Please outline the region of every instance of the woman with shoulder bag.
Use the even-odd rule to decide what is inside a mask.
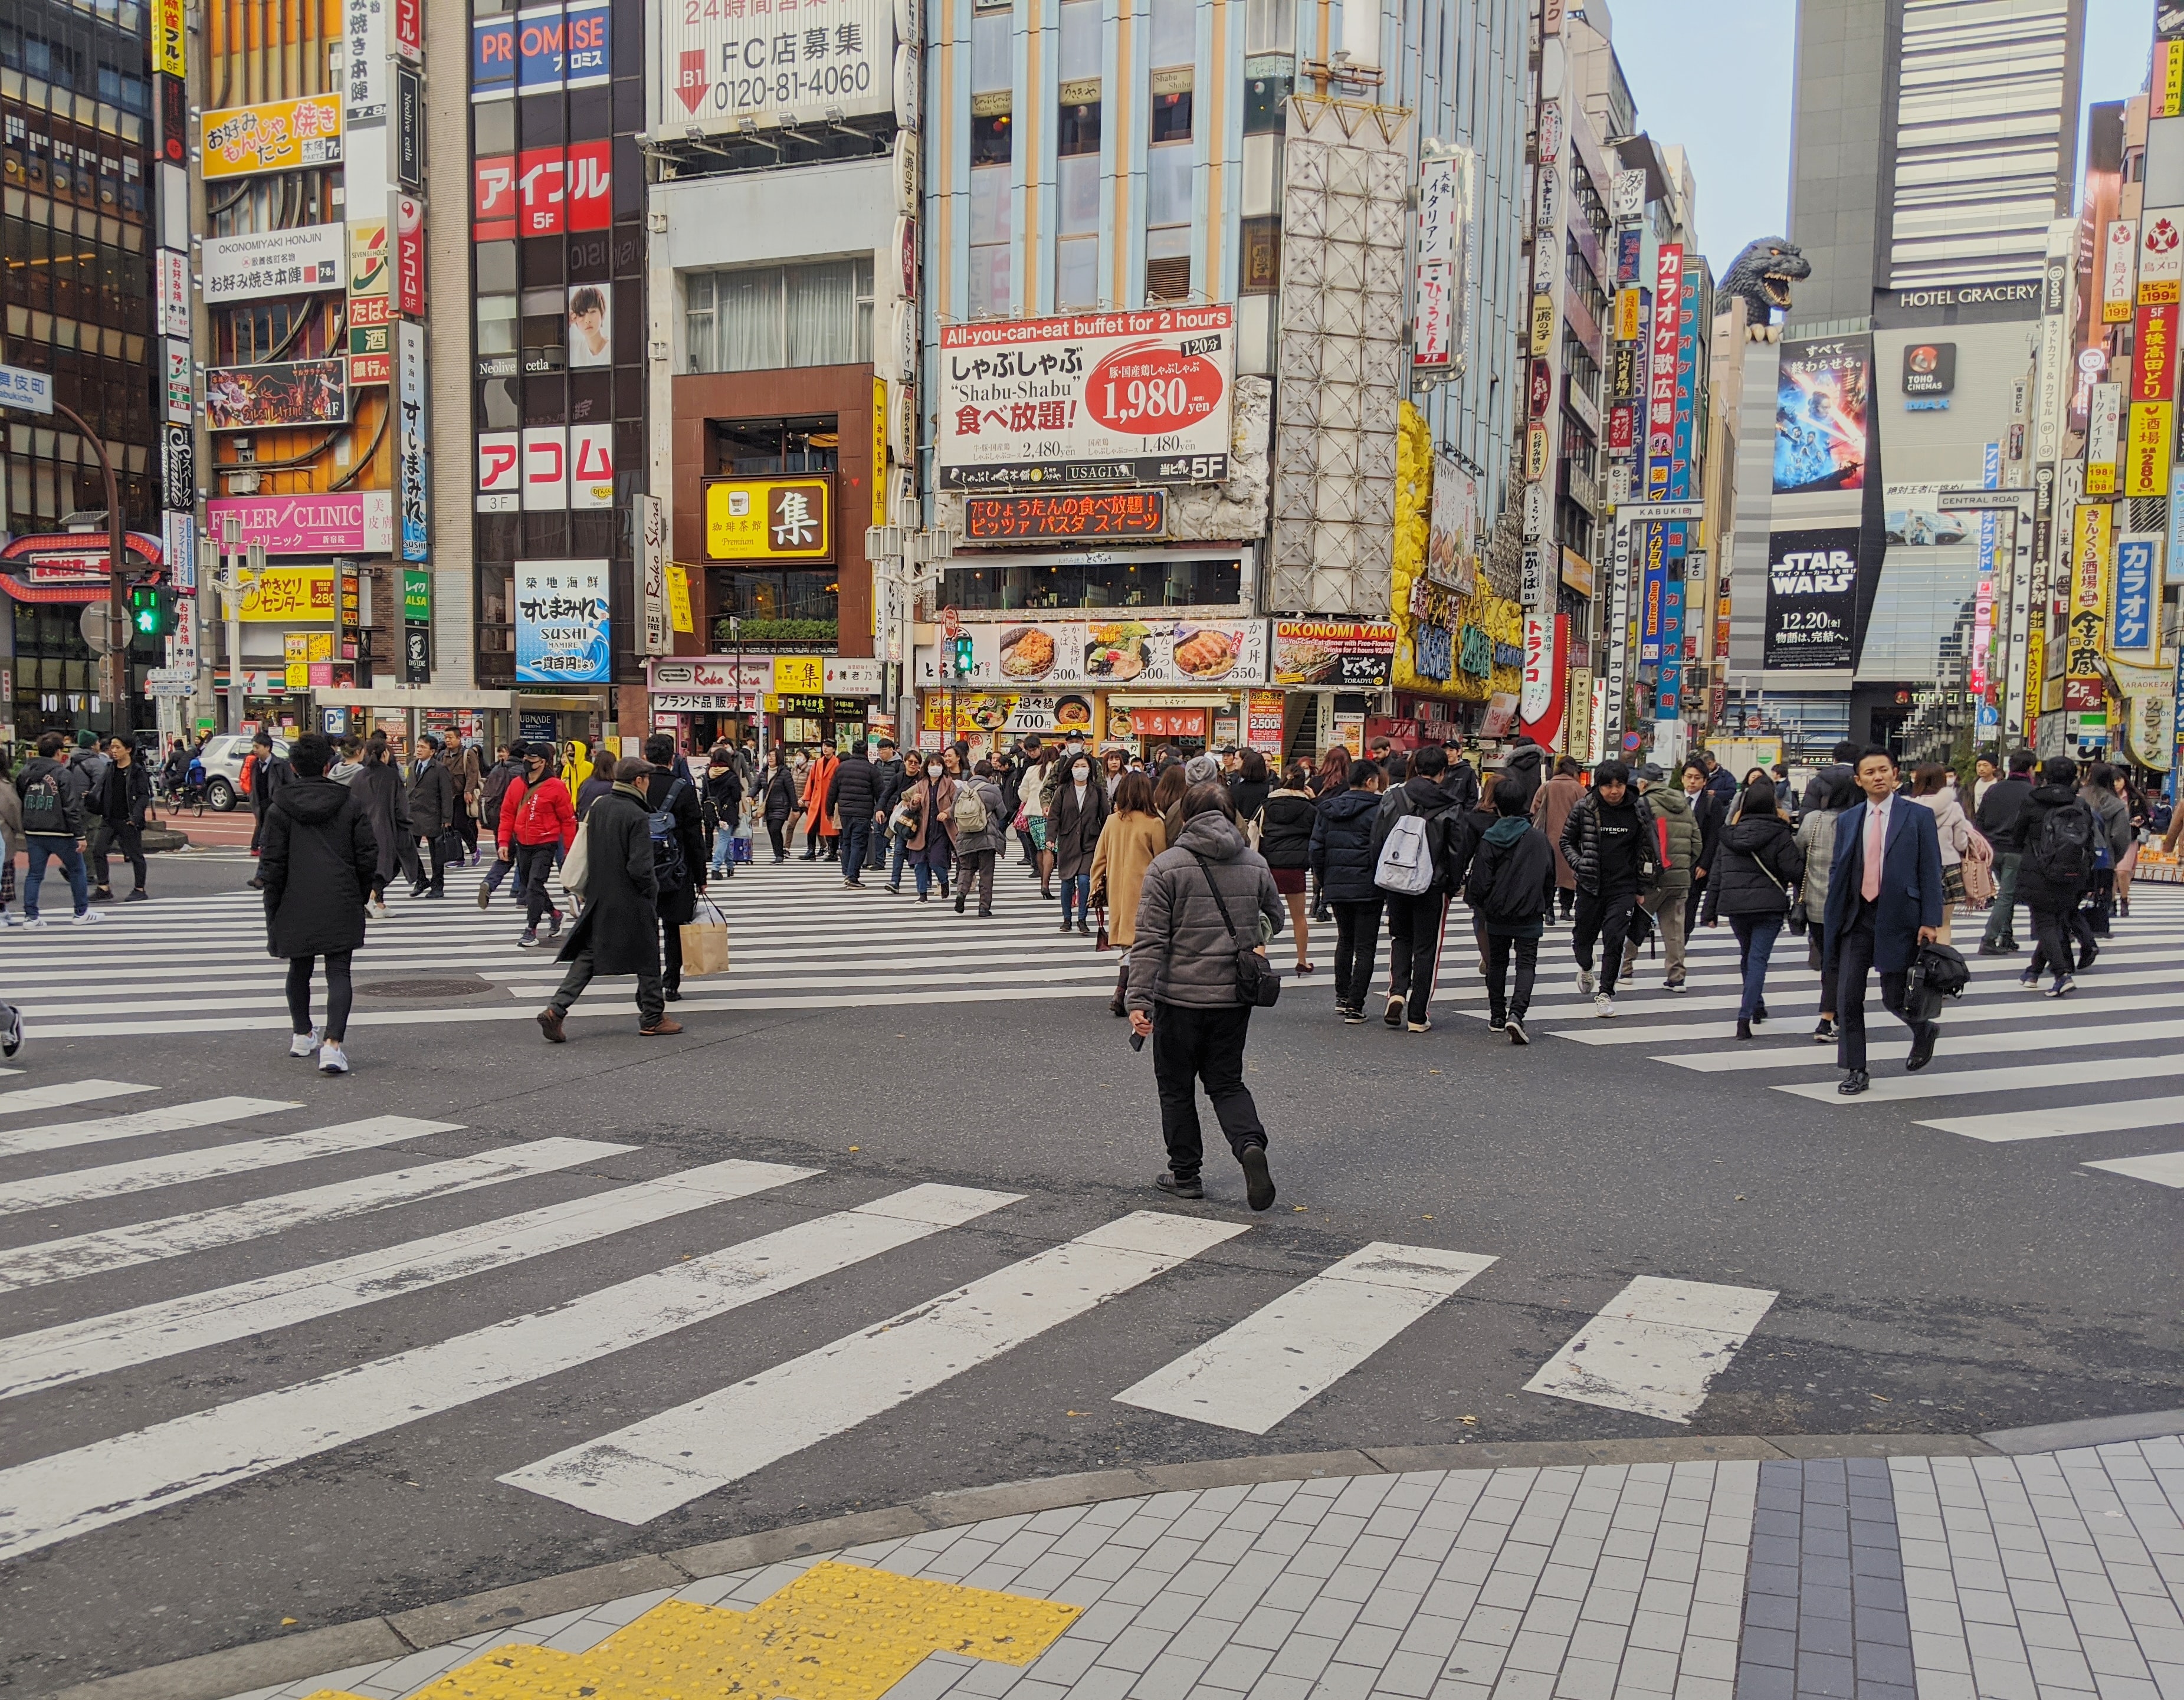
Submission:
[[[1939,941],[1949,944],[1955,908],[1965,902],[1967,895],[1962,861],[1973,832],[1950,784],[1951,771],[1941,764],[1925,764],[1915,769],[1913,775],[1913,797],[1935,814],[1942,867],[1945,906]]]
[[[1752,1026],[1765,1021],[1764,981],[1773,947],[1791,905],[1791,891],[1802,884],[1805,861],[1789,822],[1780,814],[1772,779],[1760,776],[1748,783],[1740,800],[1738,819],[1721,831],[1705,897],[1702,923],[1711,928],[1726,912],[1738,941],[1742,984],[1736,1038],[1750,1040]]]
[[[1142,772],[1125,773],[1115,790],[1112,810],[1100,830],[1090,869],[1092,901],[1108,911],[1107,939],[1123,952],[1118,965],[1118,980],[1109,1006],[1113,1017],[1125,1017],[1130,951],[1136,938],[1136,919],[1145,873],[1153,860],[1168,847],[1165,827],[1153,805],[1153,782]]]

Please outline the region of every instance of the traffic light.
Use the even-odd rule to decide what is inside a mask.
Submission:
[[[170,612],[165,599],[165,593],[155,585],[142,584],[131,587],[128,595],[131,623],[135,634],[149,637],[164,636],[171,629]]]
[[[972,675],[975,666],[972,635],[965,632],[956,638],[953,644],[955,675],[960,678],[967,678]]]

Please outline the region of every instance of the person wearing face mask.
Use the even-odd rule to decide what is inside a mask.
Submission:
[[[1098,840],[1110,810],[1108,795],[1079,739],[1073,739],[1074,752],[1066,755],[1062,779],[1054,789],[1047,836],[1060,879],[1062,913],[1060,932],[1071,932],[1072,906],[1075,911],[1074,929],[1089,935],[1089,873]]]
[[[906,792],[903,804],[913,815],[913,828],[903,842],[904,860],[913,868],[919,902],[928,901],[929,888],[936,875],[940,895],[944,900],[949,895],[949,871],[954,851],[952,816],[956,782],[948,775],[940,755],[927,756],[920,778]]]

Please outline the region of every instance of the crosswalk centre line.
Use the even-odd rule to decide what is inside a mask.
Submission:
[[[74,1148],[130,1138],[201,1129],[304,1106],[298,1101],[227,1095],[81,1122],[56,1123],[0,1131],[0,1157]]]
[[[1373,1241],[1310,1278],[1216,1336],[1115,1396],[1116,1402],[1251,1434],[1263,1435],[1368,1359],[1496,1261],[1493,1257]]]
[[[286,1328],[416,1292],[812,1178],[822,1171],[732,1159],[343,1257],[155,1301],[36,1331],[0,1338],[0,1401],[43,1391],[104,1373]]]
[[[746,1380],[504,1474],[500,1480],[626,1524],[642,1524],[873,1419],[1248,1230],[1247,1225],[1139,1211]]]
[[[200,1148],[187,1151],[0,1184],[0,1216],[123,1196],[376,1147],[440,1133],[460,1131],[459,1124],[387,1114],[294,1134]]]
[[[1018,1202],[1021,1195],[926,1184],[632,1279],[499,1324],[0,1470],[0,1558],[20,1556],[359,1441],[647,1343]]]
[[[2184,1096],[2170,1095],[2095,1103],[2068,1103],[2026,1111],[2014,1111],[1920,1121],[1918,1125],[1989,1143],[2003,1143],[2140,1129],[2184,1124]]]
[[[1523,1385],[1527,1391],[1687,1424],[1696,1413],[1710,1390],[1780,1296],[1776,1290],[1643,1276],[1633,1279]]]
[[[31,1111],[63,1107],[135,1095],[156,1090],[148,1085],[98,1079],[91,1079],[20,1089],[0,1094],[0,1115],[10,1115]]]
[[[0,1250],[0,1294],[254,1240],[282,1232],[565,1170],[637,1150],[632,1145],[555,1137],[200,1210]]]

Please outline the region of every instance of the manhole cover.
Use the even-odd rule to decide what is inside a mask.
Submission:
[[[491,983],[478,976],[446,978],[393,979],[357,984],[355,989],[361,995],[414,1000],[450,1000],[476,995],[493,990]]]

